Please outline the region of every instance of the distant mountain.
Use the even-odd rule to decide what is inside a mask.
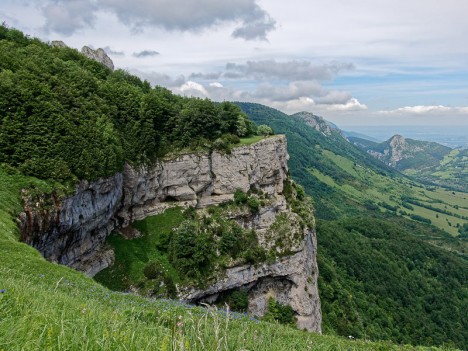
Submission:
[[[353,144],[390,166],[425,183],[431,183],[451,188],[462,191],[468,192],[468,149],[460,150],[451,148],[434,142],[422,141],[406,138],[400,135],[395,135],[384,143],[376,143],[359,138],[351,137],[349,139]]]
[[[453,189],[463,191],[468,177],[468,158],[463,151],[453,150],[439,162],[440,166],[426,170],[409,169],[404,171],[411,179],[368,153],[343,137],[341,131],[328,123],[323,118],[310,114],[301,113],[290,116],[272,108],[252,103],[236,103],[256,124],[268,124],[278,133],[286,134],[288,139],[288,149],[290,156],[289,167],[293,178],[304,186],[306,192],[314,197],[317,218],[330,220],[365,214],[386,213],[401,215],[407,219],[431,223],[454,237],[459,235],[459,230],[468,220],[468,191],[458,193]],[[427,236],[432,242],[440,242],[443,246],[456,251],[468,253],[468,242],[453,241],[441,234]],[[410,140],[404,143],[398,138],[388,143],[395,145],[395,150],[411,150],[428,144]],[[445,146],[436,146],[429,159],[433,163],[445,151]],[[370,141],[360,140],[371,146],[381,145],[375,152],[385,153],[386,143],[374,144]],[[436,188],[435,184],[447,185],[458,184],[458,188],[453,187],[444,189]],[[394,160],[399,153],[394,152]],[[440,169],[440,175],[434,169]]]
[[[342,131],[322,118],[309,113],[300,113],[290,116],[272,108],[258,104],[246,103],[237,103],[246,114],[257,124],[268,124],[278,133],[286,134],[288,141],[288,150],[291,157],[289,167],[293,178],[305,187],[306,192],[313,196],[318,219],[336,219],[374,212],[389,212],[402,215],[409,219],[424,220],[430,222],[454,236],[458,235],[458,227],[463,225],[468,219],[468,212],[462,209],[464,198],[468,198],[468,194],[455,194],[448,198],[444,195],[447,191],[435,189],[433,183],[428,178],[425,185],[407,178],[396,169],[367,153],[368,149],[361,149],[343,137]],[[416,150],[426,148],[430,162],[435,165],[446,150],[445,146],[409,140],[405,142],[397,136],[386,143],[379,144],[361,139],[369,147],[375,147],[375,151],[385,155],[385,150],[394,147],[394,152],[387,151],[389,159],[398,160],[403,165],[411,159],[404,160],[403,151],[407,152],[411,150],[417,155]],[[447,161],[453,176],[450,180],[466,177],[460,168],[454,168],[452,162]],[[411,168],[408,173],[419,175],[423,172]],[[408,198],[420,205],[408,205]],[[445,211],[444,215],[436,211]],[[456,160],[462,160],[459,155]],[[439,205],[434,205],[435,200]]]
[[[422,169],[432,167],[438,165],[444,157],[452,151],[452,149],[434,142],[420,141],[411,139],[407,139],[400,135],[395,135],[388,140],[379,144],[375,144],[367,143],[366,151],[370,154],[379,159],[388,165],[402,171],[409,169]],[[363,143],[356,142],[355,145],[362,147]]]
[[[302,111],[292,115],[292,117],[299,118],[303,120],[306,124],[312,127],[317,131],[321,133],[326,136],[331,136],[333,131],[338,132],[342,137],[346,139],[345,134],[340,130],[338,126],[329,121],[326,120],[321,117],[309,112]]]

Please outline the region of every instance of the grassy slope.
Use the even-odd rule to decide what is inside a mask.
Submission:
[[[102,271],[96,275],[95,279],[112,290],[121,291],[127,290],[129,286],[145,280],[143,272],[146,264],[151,261],[164,262],[164,267],[168,272],[174,282],[178,283],[180,279],[176,271],[169,263],[166,255],[161,254],[156,248],[168,244],[162,242],[161,237],[168,237],[171,233],[172,228],[178,226],[183,220],[182,209],[177,207],[166,210],[163,214],[149,217],[141,221],[137,221],[133,225],[142,235],[131,240],[126,239],[121,235],[114,233],[107,240],[108,245],[112,247],[115,254],[115,265]]]
[[[417,171],[410,169],[405,171],[405,173],[414,177],[422,181],[434,183],[453,188],[455,190],[468,191],[468,150],[453,150],[448,154],[444,158],[439,164],[434,167]]]
[[[165,300],[149,300],[128,294],[111,292],[94,281],[73,270],[45,261],[36,250],[17,241],[17,231],[14,219],[20,208],[19,191],[22,187],[34,184],[44,190],[50,190],[50,184],[17,175],[9,175],[0,169],[0,272],[0,350],[184,350],[280,350],[335,350],[427,350],[427,347],[421,348],[397,346],[387,342],[375,343],[363,341],[354,341],[332,336],[323,336],[299,331],[279,325],[252,321],[237,314],[228,320],[220,313],[199,308],[188,307],[177,302]]]

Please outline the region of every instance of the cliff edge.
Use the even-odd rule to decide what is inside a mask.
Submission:
[[[290,187],[287,164],[288,157],[286,137],[281,135],[264,139],[252,145],[236,147],[229,154],[216,151],[178,155],[161,160],[151,166],[134,167],[126,164],[123,172],[112,177],[91,182],[81,182],[72,196],[62,199],[45,195],[33,200],[24,194],[24,212],[19,216],[20,230],[24,241],[38,249],[47,259],[64,264],[92,275],[113,264],[112,252],[105,249],[104,240],[114,229],[124,229],[136,220],[159,214],[171,207],[195,208],[199,212],[211,206],[232,202],[236,191],[248,192],[252,190],[263,198],[256,213],[240,210],[224,214],[243,227],[256,233],[259,246],[276,259],[254,264],[242,261],[233,263],[217,273],[217,279],[202,288],[195,286],[183,286],[178,288],[178,298],[193,302],[213,302],[224,293],[237,289],[247,290],[249,298],[248,312],[258,316],[264,316],[270,297],[294,310],[298,328],[321,332],[321,315],[317,284],[318,272],[316,260],[316,237],[311,206],[305,215],[296,213],[285,195],[285,185]]]

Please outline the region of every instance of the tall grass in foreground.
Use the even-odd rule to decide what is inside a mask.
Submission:
[[[16,267],[10,258],[0,269],[0,304],[0,350],[171,350],[207,350],[211,351],[248,350],[432,350],[436,349],[394,345],[388,342],[376,343],[350,340],[329,336],[322,336],[279,325],[256,321],[239,314],[233,314],[213,308],[196,307],[169,300],[151,300],[128,294],[111,292],[78,273],[46,262],[39,257],[32,257],[27,263]]]

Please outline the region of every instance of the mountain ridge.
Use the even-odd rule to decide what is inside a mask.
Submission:
[[[450,189],[468,192],[468,150],[464,149],[454,149],[435,142],[422,141],[404,137],[400,135],[395,135],[386,141],[381,143],[375,143],[361,138],[351,137],[349,139],[353,144],[380,160],[384,163],[424,183],[442,186]]]

